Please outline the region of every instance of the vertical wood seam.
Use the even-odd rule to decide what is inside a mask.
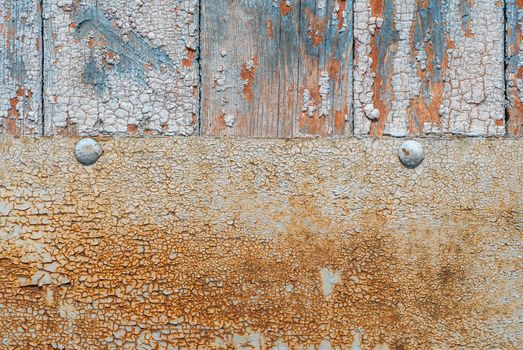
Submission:
[[[299,101],[300,96],[299,91],[301,63],[302,63],[301,56],[299,53],[297,56],[297,66],[296,83],[295,102],[296,106],[294,111],[291,111],[291,128],[292,132],[291,137],[296,137],[300,133],[295,129],[299,128],[299,124],[298,119],[299,121],[300,111]],[[297,47],[299,51],[301,47],[302,23],[301,19],[302,3],[303,0],[298,0],[298,27],[297,42],[298,40]]]

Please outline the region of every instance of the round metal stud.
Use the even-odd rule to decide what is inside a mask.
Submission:
[[[398,152],[399,158],[403,165],[407,167],[412,169],[417,167],[423,162],[424,158],[424,153],[423,146],[417,141],[410,140],[403,143],[400,147]]]
[[[88,138],[84,138],[77,142],[75,149],[75,154],[77,161],[86,166],[92,165],[99,159],[103,152],[102,148],[94,139]]]

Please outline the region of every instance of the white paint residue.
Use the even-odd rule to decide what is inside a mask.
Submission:
[[[329,300],[332,294],[335,285],[341,284],[341,271],[332,271],[327,268],[321,268],[320,273],[322,284],[322,288],[324,296]]]

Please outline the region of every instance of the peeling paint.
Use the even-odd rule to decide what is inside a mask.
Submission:
[[[105,155],[87,169],[74,160],[75,138],[25,138],[3,137],[0,141],[0,280],[0,347],[30,349],[112,349],[116,348],[205,349],[253,348],[258,349],[480,349],[484,348],[517,349],[521,343],[522,276],[519,272],[521,246],[523,146],[522,139],[422,139],[427,159],[415,170],[403,168],[396,157],[401,139],[321,139],[293,140],[189,138],[99,138]]]

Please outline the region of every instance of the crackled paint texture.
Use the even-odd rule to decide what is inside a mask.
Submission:
[[[504,91],[504,52],[503,17],[504,1],[480,0],[355,0],[355,51],[354,114],[355,135],[387,135],[398,136],[445,133],[494,136],[505,135]]]
[[[521,44],[522,40],[523,20],[523,2],[519,0],[506,0],[506,50],[507,70],[506,72],[508,105],[507,110],[509,121],[508,129],[510,134],[523,137],[523,48]]]
[[[223,140],[200,138],[98,139],[105,153],[93,167],[84,167],[74,160],[75,138],[17,138],[1,137],[0,141],[0,349],[278,349],[519,349],[523,342],[522,309],[523,149],[523,140],[494,139],[422,140],[427,159],[416,170],[405,169],[398,161],[397,150],[402,141],[394,139]]]
[[[352,0],[335,0],[227,1],[203,0],[202,8],[202,134],[217,136],[267,136],[278,137],[328,135],[342,135],[351,133],[352,97],[352,47],[353,43]]]
[[[41,56],[41,12],[39,0],[1,0],[0,5],[0,132],[17,135],[37,135],[42,133],[41,94],[42,87]]]
[[[45,127],[47,134],[146,134],[193,135],[197,127],[199,82],[198,65],[196,61],[198,46],[198,0],[159,1],[155,0],[81,0],[44,0],[45,106],[46,119]]]

